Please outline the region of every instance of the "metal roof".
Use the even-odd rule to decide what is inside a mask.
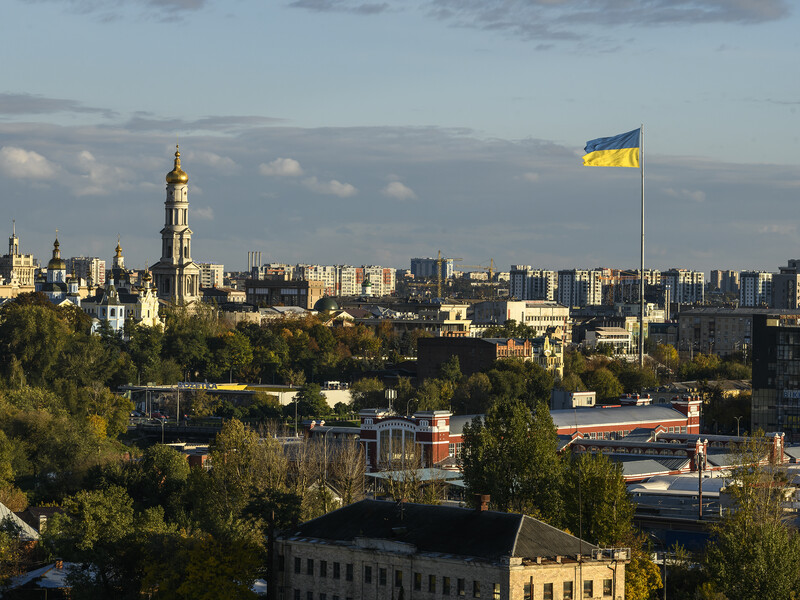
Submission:
[[[632,429],[642,424],[659,423],[664,421],[685,420],[686,416],[674,409],[669,407],[653,405],[645,406],[598,407],[571,409],[550,410],[556,429],[564,429],[572,427],[597,427],[614,425],[620,427],[633,426]]]

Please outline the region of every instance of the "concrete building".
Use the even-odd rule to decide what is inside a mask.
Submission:
[[[767,307],[772,306],[773,278],[773,274],[762,271],[741,271],[739,279],[740,282],[739,303],[740,307]]]
[[[79,279],[85,281],[88,285],[95,286],[104,286],[106,282],[106,261],[96,257],[82,257],[73,257],[66,260],[67,266],[67,271],[74,274]]]
[[[600,346],[612,346],[614,350],[614,354],[628,354],[633,351],[633,347],[632,343],[633,337],[627,329],[620,327],[595,327],[597,328],[587,330],[584,344],[590,349],[595,350]]]
[[[224,265],[211,263],[198,263],[197,265],[200,270],[200,288],[222,287],[224,284]]]
[[[191,242],[192,232],[188,225],[189,208],[188,197],[188,174],[181,169],[180,152],[176,149],[173,169],[166,176],[165,225],[161,231],[162,243],[162,255],[160,260],[150,268],[159,298],[179,304],[188,304],[200,300],[200,268],[191,259]]]
[[[674,268],[667,271],[663,271],[661,275],[661,283],[665,292],[669,290],[670,302],[680,304],[702,304],[704,301],[704,273],[699,271],[693,271],[685,269]]]
[[[501,326],[509,320],[528,326],[534,329],[537,336],[543,335],[550,331],[561,328],[568,340],[570,324],[568,308],[553,301],[541,300],[521,301],[509,300],[482,301],[473,305],[473,322],[475,326],[486,325],[494,325]]]
[[[786,442],[793,443],[800,442],[800,357],[800,316],[796,315],[760,314],[753,317],[753,383],[751,421],[753,430],[762,429],[766,431],[786,432]]]
[[[293,528],[278,536],[274,548],[277,596],[286,600],[323,600],[332,599],[386,600],[408,598],[485,598],[496,600],[599,598],[622,598],[624,594],[625,569],[630,557],[629,549],[601,549],[533,518],[518,514],[488,511],[482,502],[480,510],[443,506],[363,500]]]
[[[32,287],[35,283],[35,272],[38,265],[36,260],[32,254],[21,254],[19,239],[16,234],[14,221],[12,230],[12,234],[9,238],[8,253],[0,257],[0,282],[9,285],[14,285],[22,287]]]
[[[800,266],[800,259],[790,259],[785,267],[780,267],[779,272],[773,276],[773,282],[772,307],[779,309],[796,309],[800,308],[800,274],[797,267]]]
[[[731,270],[712,270],[709,283],[711,291],[718,291],[724,293],[739,294],[740,286],[739,272]]]
[[[295,306],[307,309],[311,309],[324,294],[324,283],[316,281],[294,281],[272,280],[261,280],[247,279],[245,285],[246,302],[258,306],[278,305],[283,306]]]
[[[605,275],[604,270],[583,270],[573,269],[558,271],[558,277],[557,300],[559,304],[569,307],[579,307],[602,304],[603,279]]]
[[[434,278],[438,277],[437,258],[426,257],[428,258],[411,258],[410,265],[411,274],[416,278]],[[453,278],[454,269],[454,260],[451,258],[441,258],[442,271],[441,275],[443,279]]]
[[[556,271],[537,269],[533,269],[528,265],[512,265],[509,274],[509,295],[512,299],[523,300],[556,300],[558,277]]]
[[[595,406],[596,402],[596,392],[592,391],[578,391],[570,392],[560,389],[554,388],[551,392],[550,407],[551,410],[563,410],[579,408],[583,408]]]

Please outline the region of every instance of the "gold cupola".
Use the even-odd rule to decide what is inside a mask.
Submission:
[[[188,183],[188,174],[181,169],[179,146],[176,144],[176,149],[173,170],[166,175],[166,183],[171,184],[184,184]]]

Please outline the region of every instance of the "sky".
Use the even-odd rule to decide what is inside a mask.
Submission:
[[[800,194],[800,36],[800,15],[790,0],[5,0],[0,11],[0,34],[5,46],[0,64],[0,237],[5,238],[14,220],[23,251],[48,261],[57,228],[63,256],[100,256],[109,264],[119,235],[128,267],[141,268],[159,260],[166,173],[171,170],[176,141],[188,176],[194,261],[223,263],[227,271],[247,268],[247,251],[260,251],[264,262],[379,265],[408,269],[411,256],[461,257],[464,265],[528,264],[536,268],[639,268],[641,178],[639,169],[583,167],[581,158],[586,140],[644,128],[645,268],[773,270],[800,256],[797,205]]]

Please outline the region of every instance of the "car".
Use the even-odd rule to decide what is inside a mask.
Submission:
[[[151,415],[152,418],[162,420],[166,420],[169,418],[168,417],[160,412],[153,412]]]

